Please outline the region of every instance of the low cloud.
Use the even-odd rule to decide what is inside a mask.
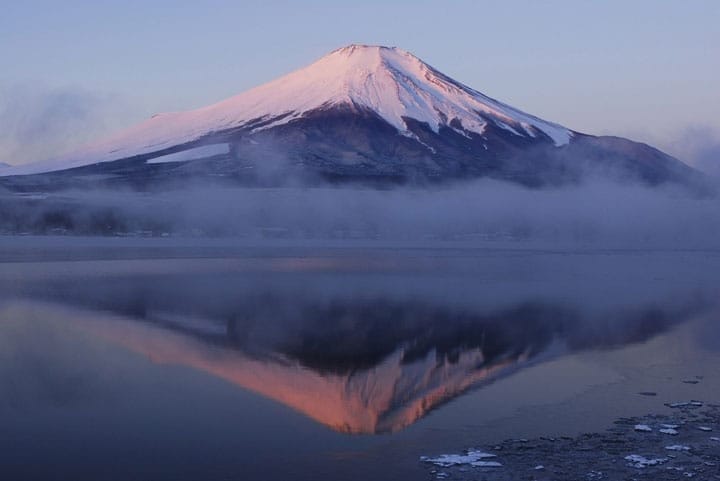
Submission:
[[[720,129],[716,129],[706,126],[687,127],[678,138],[668,144],[667,148],[676,156],[684,160],[691,165],[702,171],[714,176],[720,177]]]
[[[116,95],[95,92],[75,87],[68,87],[47,89],[35,86],[13,86],[0,90],[0,162],[16,165],[51,158],[107,133],[117,126],[124,116],[125,103]]]
[[[113,235],[163,235],[236,236],[256,238],[333,239],[377,239],[411,241],[536,241],[553,244],[568,242],[610,247],[619,246],[672,248],[717,248],[720,244],[720,198],[696,198],[675,190],[624,185],[601,181],[558,189],[536,190],[490,180],[480,180],[458,186],[438,188],[380,190],[349,187],[234,188],[225,186],[197,185],[153,194],[105,190],[56,193],[40,200],[10,194],[0,206],[0,231],[46,233],[58,232]]]
[[[693,125],[677,129],[663,135],[639,131],[625,134],[627,138],[644,141],[677,158],[699,170],[712,176],[720,178],[720,128],[708,125]]]

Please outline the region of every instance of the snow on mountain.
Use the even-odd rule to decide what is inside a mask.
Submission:
[[[226,143],[219,144],[213,144],[192,148],[178,152],[164,155],[153,158],[147,161],[148,164],[152,164],[174,162],[182,162],[219,155],[224,155],[230,153],[230,146]]]
[[[497,101],[451,79],[404,50],[378,46],[352,45],[333,51],[309,66],[221,102],[193,111],[159,114],[110,138],[58,159],[12,168],[9,173],[19,175],[54,171],[148,154],[191,142],[211,134],[234,129],[246,129],[251,133],[289,123],[311,112],[341,105],[351,105],[371,110],[407,137],[416,138],[407,125],[405,118],[427,123],[435,133],[444,125],[463,135],[484,133],[489,122],[520,137],[533,138],[546,136],[557,146],[565,145],[572,139],[573,132],[559,125],[545,121]]]

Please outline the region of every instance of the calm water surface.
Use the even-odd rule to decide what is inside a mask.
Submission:
[[[382,245],[378,243],[305,243],[226,241],[0,238],[0,464],[2,479],[145,480],[366,480],[429,479],[417,457],[487,445],[504,439],[575,433],[608,427],[615,417],[664,411],[663,402],[696,399],[720,402],[720,253],[704,251],[657,251],[487,245]]]

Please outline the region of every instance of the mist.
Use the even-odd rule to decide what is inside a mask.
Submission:
[[[685,161],[694,167],[716,178],[720,178],[720,131],[707,126],[692,126],[684,129],[678,137],[668,143],[667,149],[679,158]]]
[[[55,157],[81,145],[107,134],[127,120],[128,116],[126,101],[115,94],[92,91],[80,87],[70,86],[49,88],[37,85],[14,85],[0,90],[0,162],[12,165],[19,165]]]
[[[39,195],[5,194],[0,201],[0,232],[7,233],[104,235],[119,236],[163,236],[276,238],[299,239],[363,239],[417,241],[532,241],[670,248],[720,248],[720,200],[716,197],[699,198],[671,188],[631,186],[597,179],[584,184],[552,189],[532,189],[492,180],[480,180],[453,186],[413,188],[374,189],[354,186],[244,188],[198,183],[156,193],[142,193],[120,190],[71,191]]]
[[[607,135],[618,134],[623,137],[647,143],[676,158],[716,180],[720,178],[720,127],[710,124],[676,124],[662,131],[650,132],[644,129],[626,130],[619,132],[606,132]]]

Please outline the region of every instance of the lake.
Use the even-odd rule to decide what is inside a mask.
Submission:
[[[608,427],[615,418],[662,411],[666,402],[699,399],[717,402],[720,391],[720,250],[603,249],[596,246],[503,243],[339,241],[143,239],[0,236],[0,464],[3,480],[364,480],[430,479],[419,457],[490,445],[509,438],[570,435]]]

